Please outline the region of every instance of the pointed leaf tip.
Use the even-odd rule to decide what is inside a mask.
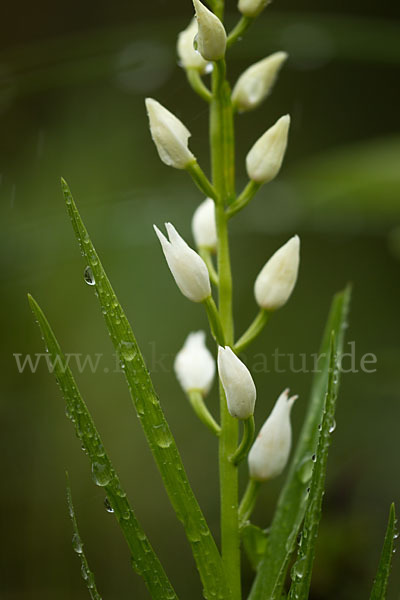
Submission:
[[[382,550],[375,579],[373,585],[370,597],[370,600],[385,600],[386,598],[389,577],[392,564],[393,553],[395,550],[395,540],[397,539],[396,516],[394,503],[392,503],[390,507],[387,527]]]

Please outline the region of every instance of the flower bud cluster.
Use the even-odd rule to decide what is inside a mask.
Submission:
[[[192,232],[198,253],[193,250],[179,234],[171,223],[166,223],[167,238],[155,225],[155,231],[176,284],[184,296],[195,303],[205,303],[208,311],[212,310],[210,275],[215,275],[212,282],[218,285],[219,277],[213,270],[211,253],[218,251],[218,241],[216,214],[221,201],[210,182],[201,188],[205,193],[214,196],[205,199],[194,212],[192,220]],[[221,20],[199,0],[193,0],[195,17],[184,31],[178,35],[177,51],[181,65],[196,84],[200,81],[199,77],[207,73],[212,62],[222,61],[227,47],[227,36]],[[290,412],[296,396],[290,398],[287,389],[279,397],[269,417],[264,424],[248,455],[250,478],[263,481],[279,475],[287,463],[291,445]],[[254,296],[263,316],[280,308],[287,302],[295,287],[299,266],[300,239],[296,234],[272,255],[258,275],[254,285]],[[210,390],[216,372],[216,361],[206,346],[204,331],[190,333],[176,357],[174,364],[175,373],[182,388],[209,424],[212,418],[201,403]],[[161,160],[168,166],[186,170],[198,177],[200,168],[189,146],[190,131],[177,117],[154,99],[146,98],[146,104],[151,134]],[[222,342],[215,332],[218,343],[217,366],[229,413],[234,418],[250,423],[253,417],[257,392],[250,371],[229,345],[224,345],[222,331]],[[289,114],[278,119],[253,145],[246,157],[246,169],[250,181],[249,186],[258,187],[273,180],[280,171],[286,150],[290,123]],[[233,89],[231,97],[233,111],[244,112],[257,108],[270,94],[280,70],[287,57],[286,52],[276,52],[251,66],[240,76]],[[270,1],[266,0],[239,0],[238,8],[247,21],[256,17]],[[219,427],[214,420],[212,429],[218,433]],[[210,92],[202,87],[204,99]]]

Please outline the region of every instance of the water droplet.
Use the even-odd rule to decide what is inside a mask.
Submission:
[[[139,540],[144,541],[146,540],[146,535],[143,530],[139,529],[137,533],[137,536]]]
[[[310,479],[312,475],[313,465],[312,457],[308,455],[302,460],[297,469],[297,473],[299,478],[302,483],[307,483]]]
[[[97,486],[103,487],[109,484],[111,479],[111,475],[110,470],[107,464],[99,462],[92,462],[92,477]]]
[[[322,424],[319,424],[318,426],[318,430],[321,431],[322,429]]]
[[[96,282],[91,268],[92,267],[88,266],[85,269],[84,274],[84,278],[85,282],[89,285],[94,286]]]
[[[314,462],[315,464],[316,460],[316,454],[313,454],[312,457],[312,462]]]
[[[75,533],[72,538],[72,544],[74,551],[78,554],[82,554],[83,550],[83,545],[79,536],[77,533]]]
[[[302,557],[297,559],[291,571],[291,576],[292,580],[300,580],[303,578],[304,574],[304,568],[306,556],[302,556]]]
[[[165,423],[161,423],[161,424],[153,426],[156,436],[156,441],[157,445],[161,448],[167,448],[171,446],[172,442],[172,437]]]
[[[132,342],[126,341],[122,341],[120,344],[119,348],[122,359],[128,362],[132,361],[136,356],[136,347],[134,343]]]
[[[109,497],[105,497],[104,501],[104,505],[108,513],[114,513],[114,509],[112,507],[108,498]]]
[[[334,432],[336,428],[336,422],[333,418],[333,420],[329,429],[329,432],[330,434]]]

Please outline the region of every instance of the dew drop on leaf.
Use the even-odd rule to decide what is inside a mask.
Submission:
[[[114,513],[114,509],[112,507],[108,498],[106,496],[104,500],[104,505],[108,513]]]
[[[89,285],[94,286],[96,282],[91,268],[90,266],[87,266],[84,271],[84,278],[85,282]]]
[[[83,545],[81,541],[80,537],[76,532],[73,536],[72,540],[72,544],[74,551],[78,554],[82,554],[83,550]]]
[[[92,467],[92,477],[97,486],[103,487],[109,484],[111,478],[111,474],[109,468],[105,463],[99,462],[93,462]]]

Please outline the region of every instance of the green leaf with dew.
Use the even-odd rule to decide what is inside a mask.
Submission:
[[[147,440],[162,477],[164,485],[176,514],[183,525],[192,550],[203,585],[205,598],[212,599],[216,598],[225,599],[230,598],[230,592],[225,576],[221,557],[198,503],[191,488],[177,447],[155,391],[148,371],[128,320],[109,281],[75,204],[67,183],[62,179],[62,187],[67,208],[75,234],[90,271],[91,282],[97,294],[110,336],[117,353],[127,381],[131,397]]]
[[[338,354],[340,355],[342,351],[350,297],[350,287],[335,296],[331,308],[324,334],[319,356],[319,370],[314,376],[308,408],[300,435],[287,477],[279,499],[269,532],[268,542],[264,557],[260,564],[253,586],[250,593],[249,600],[261,600],[265,598],[272,600],[280,599],[287,571],[294,548],[295,542],[303,519],[306,506],[306,490],[311,479],[313,463],[311,458],[315,452],[318,439],[318,425],[321,424],[329,376],[329,352],[332,330],[336,337]]]
[[[85,582],[92,600],[103,600],[97,590],[95,582],[94,576],[89,567],[83,547],[83,543],[79,532],[74,508],[72,500],[72,495],[68,475],[67,473],[67,500],[70,518],[72,523],[73,533],[72,543],[74,551],[78,556],[80,560],[82,577]]]
[[[370,597],[370,600],[385,600],[386,596],[388,581],[390,572],[395,541],[398,538],[397,521],[393,502],[390,508],[388,523],[381,555],[378,567],[377,575],[376,575]]]
[[[287,600],[308,600],[314,559],[319,526],[322,510],[322,504],[326,475],[327,461],[331,435],[335,428],[335,412],[337,396],[337,386],[339,367],[334,334],[332,333],[329,364],[329,375],[323,416],[318,438],[317,448],[310,486],[308,489],[305,515],[295,563],[292,568],[291,575],[292,581]]]
[[[54,371],[55,376],[66,403],[66,414],[72,422],[83,449],[88,456],[91,463],[92,475],[94,482],[105,490],[107,500],[117,519],[130,549],[132,567],[138,574],[142,576],[153,598],[157,600],[173,600],[177,597],[155,553],[135,516],[113,466],[106,452],[101,439],[75,381],[72,372],[57,340],[43,312],[32,296],[28,295],[30,305],[39,325]]]

